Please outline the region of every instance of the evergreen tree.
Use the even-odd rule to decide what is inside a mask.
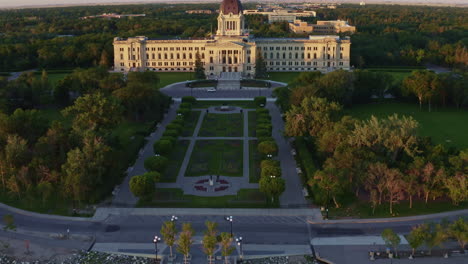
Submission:
[[[198,79],[206,79],[205,70],[203,66],[199,52],[197,52],[195,58],[195,78]]]
[[[255,79],[264,79],[268,77],[267,72],[266,63],[261,53],[262,52],[257,52],[256,60],[255,65]]]

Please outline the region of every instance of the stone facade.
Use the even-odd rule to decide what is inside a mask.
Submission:
[[[346,21],[339,20],[327,21],[317,21],[317,24],[309,24],[306,22],[300,20],[296,20],[292,23],[289,23],[290,30],[296,33],[309,33],[328,34],[332,34],[343,33],[348,32],[353,33],[357,30],[354,26],[350,26]]]
[[[294,72],[301,71],[315,71],[328,72],[337,69],[350,70],[350,39],[336,36],[309,36],[309,38],[255,38],[249,34],[245,24],[242,8],[238,0],[224,0],[220,10],[217,34],[212,38],[196,40],[152,40],[145,37],[119,38],[114,38],[114,71],[136,71],[147,70],[159,72],[185,72],[194,71],[196,53],[200,54],[207,76],[215,78],[223,72],[240,72],[243,77],[254,77],[256,56],[260,54],[264,57],[268,71]]]

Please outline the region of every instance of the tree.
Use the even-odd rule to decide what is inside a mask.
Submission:
[[[342,109],[340,105],[334,102],[330,102],[324,98],[308,97],[303,100],[300,106],[291,105],[293,106],[286,114],[285,133],[289,136],[303,136],[308,135],[316,137],[325,131],[329,130],[333,125],[337,121],[340,119]]]
[[[213,263],[213,256],[215,252],[217,243],[217,223],[208,221],[206,221],[205,224],[207,228],[207,229],[203,238],[202,242],[204,251],[207,256],[208,256],[209,264]]]
[[[271,197],[272,202],[274,202],[274,199],[278,197],[284,192],[285,188],[285,180],[279,177],[261,177],[260,181],[259,182],[259,190],[264,193],[269,197]]]
[[[430,194],[432,194],[435,200],[436,196],[440,194],[439,189],[440,191],[441,184],[445,173],[443,169],[444,168],[441,168],[437,170],[431,162],[429,162],[422,168],[421,172],[422,186],[426,203],[427,203],[429,198]]]
[[[451,177],[445,179],[443,182],[448,191],[448,195],[452,201],[454,205],[458,205],[459,203],[467,200],[468,198],[468,182],[467,175],[462,173],[457,173],[457,174]]]
[[[235,249],[232,245],[233,239],[230,233],[224,232],[222,232],[220,237],[221,237],[220,243],[221,247],[221,252],[223,257],[224,255],[225,259],[225,263],[228,264],[229,262],[228,258],[232,253]]]
[[[399,170],[397,169],[390,169],[386,171],[384,180],[385,182],[385,190],[387,191],[388,199],[390,207],[390,214],[393,215],[393,205],[394,203],[398,203],[399,201],[404,199],[404,187],[405,183],[403,180],[403,176]]]
[[[394,248],[396,257],[398,255],[397,248],[401,241],[400,237],[391,229],[384,229],[381,235],[387,246],[390,246]]]
[[[420,70],[414,71],[411,75],[404,79],[403,84],[407,91],[417,96],[419,103],[421,109],[422,107],[422,103],[427,100],[430,101],[432,98],[431,83],[435,76],[435,73],[427,70]]]
[[[255,66],[255,74],[254,78],[257,79],[265,79],[268,77],[266,63],[261,52],[262,51],[258,51],[256,55]]]
[[[309,181],[309,185],[316,182],[319,188],[327,191],[327,197],[331,196],[336,208],[340,208],[340,204],[338,201],[337,197],[344,193],[344,184],[342,179],[343,177],[342,171],[338,169],[331,167],[327,167],[322,170],[318,170],[315,174],[313,178]]]
[[[431,254],[433,248],[440,245],[448,238],[447,233],[444,227],[440,224],[429,223],[431,224],[426,224],[426,227],[425,227],[427,234],[425,242],[426,245],[429,249],[429,254]]]
[[[101,194],[98,190],[102,190],[102,186],[110,184],[106,180],[110,167],[109,155],[111,148],[104,144],[101,138],[94,137],[84,138],[83,147],[81,148],[75,148],[67,153],[67,160],[62,166],[62,171],[65,177],[65,181],[64,183],[69,195],[76,201],[81,202],[93,202],[97,201]]]
[[[426,226],[424,225],[418,225],[420,226],[413,227],[410,233],[407,237],[408,242],[412,249],[412,255],[416,254],[415,253],[415,250],[421,246],[424,242],[426,240],[427,234]]]
[[[161,139],[161,140],[156,141],[153,146],[154,152],[161,155],[169,155],[173,148],[173,143],[169,140],[165,140]]]
[[[86,134],[86,132],[93,132],[105,135],[110,132],[111,129],[120,122],[122,109],[116,101],[104,96],[102,93],[98,92],[93,94],[89,94],[79,97],[72,106],[68,107],[61,112],[66,116],[70,116],[73,117],[72,125],[72,129],[82,136]]]
[[[455,238],[458,242],[463,251],[465,247],[465,246],[468,242],[468,223],[465,219],[460,217],[460,218],[452,223],[448,226],[448,232],[449,236]]]
[[[277,144],[273,141],[263,141],[258,144],[257,148],[260,153],[266,155],[271,154],[273,155],[277,153],[278,149],[278,148]]]
[[[261,177],[267,177],[265,178],[274,177],[281,177],[282,173],[279,163],[271,163],[273,164],[262,163],[263,166],[261,166]]]
[[[195,78],[199,80],[202,79],[206,79],[205,70],[203,66],[203,62],[201,61],[201,57],[199,52],[197,52],[195,56]]]
[[[184,255],[184,263],[187,263],[187,260],[190,253],[190,249],[194,241],[193,240],[193,236],[194,232],[192,228],[190,223],[184,223],[182,227],[182,231],[179,235],[178,243],[177,241],[178,246],[177,250],[182,254]]]
[[[164,172],[167,166],[169,161],[168,158],[167,158],[163,156],[152,156],[148,158],[147,158],[144,163],[144,166],[146,170],[151,171]]]
[[[163,239],[167,246],[169,246],[170,250],[170,258],[174,257],[173,256],[173,247],[176,241],[176,233],[177,235],[176,222],[174,221],[167,221],[163,223],[163,224],[160,231],[163,237]]]
[[[369,165],[367,172],[367,176],[365,181],[364,184],[365,188],[370,192],[373,190],[376,190],[378,195],[378,202],[379,206],[381,204],[385,188],[385,178],[388,168],[386,164],[378,162],[379,163],[374,163]]]
[[[144,175],[140,175],[134,176],[130,179],[129,186],[132,193],[136,196],[143,200],[150,200],[156,189],[155,186],[155,182],[153,178],[149,175],[142,174]]]

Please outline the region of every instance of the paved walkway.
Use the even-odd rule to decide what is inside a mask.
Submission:
[[[289,143],[284,136],[284,123],[279,110],[275,103],[271,102],[267,102],[266,108],[269,109],[272,118],[273,130],[273,137],[278,145],[278,158],[281,162],[282,175],[286,183],[286,190],[280,197],[280,202],[281,206],[289,207],[293,206],[303,206],[307,204],[302,192],[302,185],[301,180],[296,170],[297,165],[292,153],[292,149]]]
[[[127,175],[120,186],[119,185],[118,190],[113,199],[112,205],[117,206],[133,206],[137,203],[138,199],[131,192],[129,186],[129,182],[131,177],[145,173],[144,163],[145,159],[149,157],[154,155],[153,146],[155,141],[159,140],[164,132],[166,127],[176,116],[176,112],[180,104],[179,102],[175,102],[171,106],[168,112],[162,121],[157,129],[147,138],[147,142],[142,150],[140,150],[139,156],[136,160],[134,165],[127,170]]]
[[[192,137],[179,137],[180,140],[189,140],[190,142],[177,176],[176,183],[160,183],[156,185],[160,188],[179,188],[183,190],[184,194],[208,197],[213,197],[229,195],[237,195],[238,191],[242,189],[258,189],[258,183],[249,183],[249,167],[250,163],[249,150],[249,141],[258,139],[255,137],[249,137],[248,118],[248,112],[256,110],[252,109],[244,109],[237,107],[231,111],[221,111],[214,108],[216,107],[209,107],[209,113],[223,114],[230,113],[240,113],[242,109],[244,126],[243,129],[243,137],[198,137],[206,113],[205,109],[193,109],[202,111],[201,112],[193,133]],[[197,140],[243,140],[243,165],[241,177],[231,177],[220,174],[220,181],[217,183],[215,177],[208,175],[196,177],[189,177],[185,176]],[[213,186],[208,182],[213,179]]]

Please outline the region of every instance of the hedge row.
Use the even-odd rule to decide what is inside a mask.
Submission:
[[[272,130],[271,117],[269,113],[268,109],[262,108],[257,108],[256,111],[257,118],[256,133],[257,138],[271,138],[272,134]]]

